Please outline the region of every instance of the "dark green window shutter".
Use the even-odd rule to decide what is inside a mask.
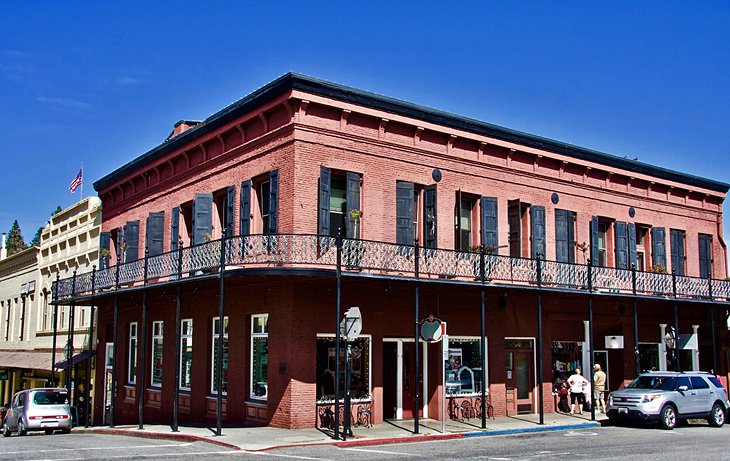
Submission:
[[[269,213],[268,234],[278,234],[278,192],[279,174],[278,170],[272,170],[269,175]]]
[[[234,217],[235,195],[235,186],[229,186],[227,190],[227,194],[225,212],[225,223],[226,237],[229,238],[234,235]]]
[[[192,219],[193,221],[193,245],[197,245],[205,242],[212,237],[212,206],[213,198],[212,194],[195,194],[193,205]]]
[[[330,236],[330,195],[331,171],[328,167],[321,166],[319,184],[319,214],[318,231],[319,235],[326,236]]]
[[[709,278],[712,274],[712,236],[707,234],[699,234],[699,258],[700,278]]]
[[[568,223],[568,219],[569,211],[560,209],[555,209],[555,222],[556,244],[556,261],[565,263],[569,262]]]
[[[413,245],[415,237],[414,234],[414,222],[413,218],[414,214],[414,184],[410,182],[398,181],[396,183],[396,243],[400,245]]]
[[[107,254],[103,256],[100,251],[99,264],[99,268],[102,269],[108,268],[110,263],[110,255],[108,252],[110,251],[110,246],[111,232],[100,232],[100,250],[105,250],[106,250]]]
[[[534,205],[530,207],[531,219],[532,258],[539,258],[543,260],[546,260],[545,229],[545,207]]]
[[[670,229],[670,252],[671,256],[672,270],[676,275],[683,276],[685,275],[685,234],[684,230]]]
[[[615,243],[616,263],[616,267],[620,269],[629,269],[629,252],[627,224],[626,222],[617,221],[615,224]]]
[[[665,236],[665,228],[661,227],[652,228],[653,260],[653,265],[663,265],[666,269],[666,259]]]
[[[171,243],[170,247],[172,251],[178,250],[179,246],[180,235],[179,230],[179,225],[180,207],[173,207],[171,215],[171,232],[170,236],[171,238],[170,243]]]
[[[436,185],[425,186],[424,193],[424,240],[423,247],[436,249],[438,244],[437,227],[437,190]]]
[[[480,200],[480,208],[481,218],[480,222],[481,228],[480,236],[482,245],[486,248],[491,248],[491,252],[494,254],[498,254],[498,205],[496,197],[487,197],[483,196]]]
[[[124,235],[123,237],[126,248],[124,252],[124,262],[129,262],[137,260],[139,256],[138,244],[139,240],[139,221],[129,221],[124,226]]]
[[[638,261],[636,235],[636,228],[634,223],[629,223],[627,226],[628,241],[629,255],[629,259],[630,267],[638,268]]]
[[[575,228],[576,214],[571,211],[567,211],[567,235],[568,241],[567,245],[568,257],[568,263],[575,263]]]
[[[164,223],[164,212],[151,212],[148,216],[146,223],[146,246],[149,256],[155,256],[163,253]]]
[[[509,235],[508,233],[510,254],[511,257],[522,257],[522,218],[521,203],[519,199],[517,199],[508,201],[508,215]]]
[[[591,218],[590,229],[591,265],[596,266],[598,265],[599,257],[599,225],[598,218],[594,216]]]
[[[346,236],[349,238],[360,238],[360,229],[361,217],[355,218],[351,212],[352,210],[360,211],[360,177],[357,173],[347,172],[346,177],[346,200],[347,200],[345,221],[346,223]],[[356,222],[359,224],[356,226]]]
[[[245,236],[250,235],[251,199],[252,180],[246,180],[241,183],[240,204],[240,234],[238,235]]]

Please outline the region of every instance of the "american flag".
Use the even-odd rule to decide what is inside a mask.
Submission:
[[[83,180],[83,169],[81,168],[71,183],[69,187],[70,193],[74,193],[77,188],[82,184]]]

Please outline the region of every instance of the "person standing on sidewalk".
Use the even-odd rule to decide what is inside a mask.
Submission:
[[[581,374],[580,368],[576,368],[575,373],[569,377],[567,382],[570,387],[571,411],[574,414],[582,414],[583,402],[583,388],[590,383]]]
[[[598,409],[601,413],[605,413],[606,408],[605,403],[604,397],[606,380],[606,374],[601,370],[601,366],[598,364],[594,364],[594,393],[593,397]]]

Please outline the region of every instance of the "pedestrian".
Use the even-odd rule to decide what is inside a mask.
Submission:
[[[581,374],[580,368],[576,368],[575,373],[568,378],[568,384],[570,387],[571,411],[574,414],[582,414],[583,400],[583,389],[589,383]]]
[[[594,395],[593,395],[595,403],[598,409],[601,413],[605,413],[606,409],[604,397],[606,381],[606,374],[602,370],[600,364],[594,364]]]
[[[564,381],[560,383],[560,387],[557,392],[558,396],[558,410],[563,413],[569,413],[570,411],[569,405],[568,401],[569,393],[566,383]]]

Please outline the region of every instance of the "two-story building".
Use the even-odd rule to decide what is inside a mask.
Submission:
[[[387,419],[473,417],[487,399],[496,415],[554,412],[553,382],[579,366],[601,363],[612,390],[643,369],[712,369],[726,375],[728,366],[725,320],[730,296],[721,212],[728,184],[621,158],[290,72],[201,122],[180,121],[166,141],[95,182],[104,210],[101,244],[108,252],[94,278],[63,279],[56,286],[56,303],[99,306],[99,340],[96,397],[97,422],[169,422],[257,424],[296,428],[327,424],[334,398],[343,396],[345,344],[337,341],[343,312],[356,305],[362,314],[362,332],[351,340],[350,392],[355,419],[367,414],[376,423]],[[448,361],[442,362],[441,344],[416,339],[420,329],[435,337],[448,333]]]

